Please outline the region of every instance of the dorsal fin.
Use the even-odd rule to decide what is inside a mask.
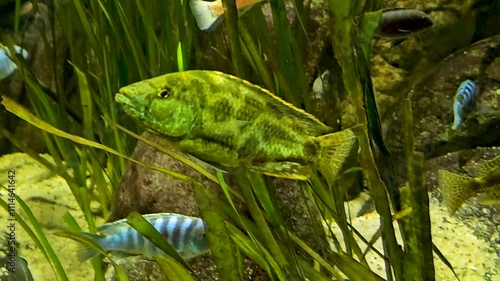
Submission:
[[[131,227],[127,222],[126,218],[115,221],[107,223],[97,228],[97,229],[101,234],[106,235],[110,235],[118,232],[124,229]],[[162,218],[166,220],[167,220],[172,216],[184,216],[184,215],[177,214],[173,213],[155,213],[151,214],[148,214],[142,215],[146,220],[150,222],[157,219]],[[193,218],[194,217],[185,216],[189,218]]]
[[[310,114],[275,95],[268,90],[261,87],[250,82],[232,75],[216,71],[210,71],[213,73],[224,77],[231,80],[239,82],[252,89],[260,93],[262,98],[271,103],[282,113],[286,115],[298,126],[304,129],[309,135],[316,136],[323,135],[329,133],[334,132],[333,128],[326,125]]]
[[[127,222],[126,219],[122,219],[117,221],[106,223],[102,225],[97,228],[98,232],[103,235],[111,235],[124,229],[130,227]]]

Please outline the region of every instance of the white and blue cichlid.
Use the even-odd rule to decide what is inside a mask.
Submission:
[[[208,252],[209,248],[208,240],[205,235],[205,227],[202,219],[173,213],[159,213],[155,214],[142,215],[156,230],[162,234],[183,259],[189,259]],[[163,256],[167,255],[148,240],[128,224],[126,219],[122,219],[111,223],[106,223],[97,229],[103,235],[96,235],[88,233],[81,233],[96,242],[102,248],[107,252],[114,253],[120,256],[134,255],[155,256]],[[91,248],[85,247],[80,250],[78,257],[80,261],[84,261],[99,254]]]
[[[451,129],[455,130],[461,126],[467,114],[470,110],[477,96],[478,92],[478,86],[474,82],[470,80],[465,80],[467,81],[462,82],[457,90],[455,95],[453,104],[454,118],[454,122]]]
[[[9,50],[7,46],[2,46],[0,43],[0,80],[2,80],[6,78],[12,74],[18,67],[17,66],[10,58],[11,55]],[[22,55],[26,60],[28,57],[28,52],[20,47],[14,44],[14,48],[16,53]]]

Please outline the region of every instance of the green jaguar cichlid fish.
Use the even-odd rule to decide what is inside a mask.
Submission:
[[[131,117],[152,132],[161,136],[174,148],[194,156],[204,161],[228,167],[244,166],[254,171],[277,177],[304,180],[309,177],[312,166],[317,167],[325,177],[335,177],[356,141],[356,135],[349,129],[338,132],[322,123],[313,116],[275,96],[268,91],[239,78],[216,71],[194,70],[168,74],[135,83],[121,88],[115,99]]]
[[[478,194],[483,194],[483,197],[480,201],[481,204],[500,204],[500,156],[499,156],[487,161],[479,166],[470,173],[474,176],[473,177],[456,174],[443,170],[439,170],[439,183],[445,204],[449,210],[450,214],[454,214],[459,207],[468,199]]]

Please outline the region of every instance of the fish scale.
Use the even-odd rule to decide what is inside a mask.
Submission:
[[[208,242],[205,236],[204,223],[200,218],[192,217],[171,213],[161,213],[157,214],[148,214],[143,216],[167,241],[182,257],[188,259],[200,255],[209,251]],[[150,256],[157,255],[166,255],[163,252],[129,225],[125,219],[114,222],[105,224],[97,229],[104,235],[95,235],[87,233],[81,233],[97,243],[106,251],[109,252],[119,253],[122,255],[146,255]],[[79,254],[81,262],[98,254],[90,248],[82,248]]]

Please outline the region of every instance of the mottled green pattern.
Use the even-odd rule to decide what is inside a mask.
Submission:
[[[288,178],[305,179],[309,176],[310,165],[315,165],[331,176],[336,174],[355,141],[355,134],[350,130],[333,133],[333,129],[323,124],[313,116],[283,101],[266,90],[241,79],[220,72],[210,71],[186,71],[168,74],[133,84],[122,88],[116,98],[130,116],[150,130],[169,140],[177,149],[195,156],[205,161],[227,166],[245,166],[251,169],[265,174]]]
[[[450,213],[452,214],[468,199],[478,194],[483,194],[486,200],[482,200],[482,203],[493,204],[500,204],[500,156],[497,156],[474,169],[471,173],[478,177],[471,177],[455,174],[442,170],[439,171],[439,182],[444,201]]]

